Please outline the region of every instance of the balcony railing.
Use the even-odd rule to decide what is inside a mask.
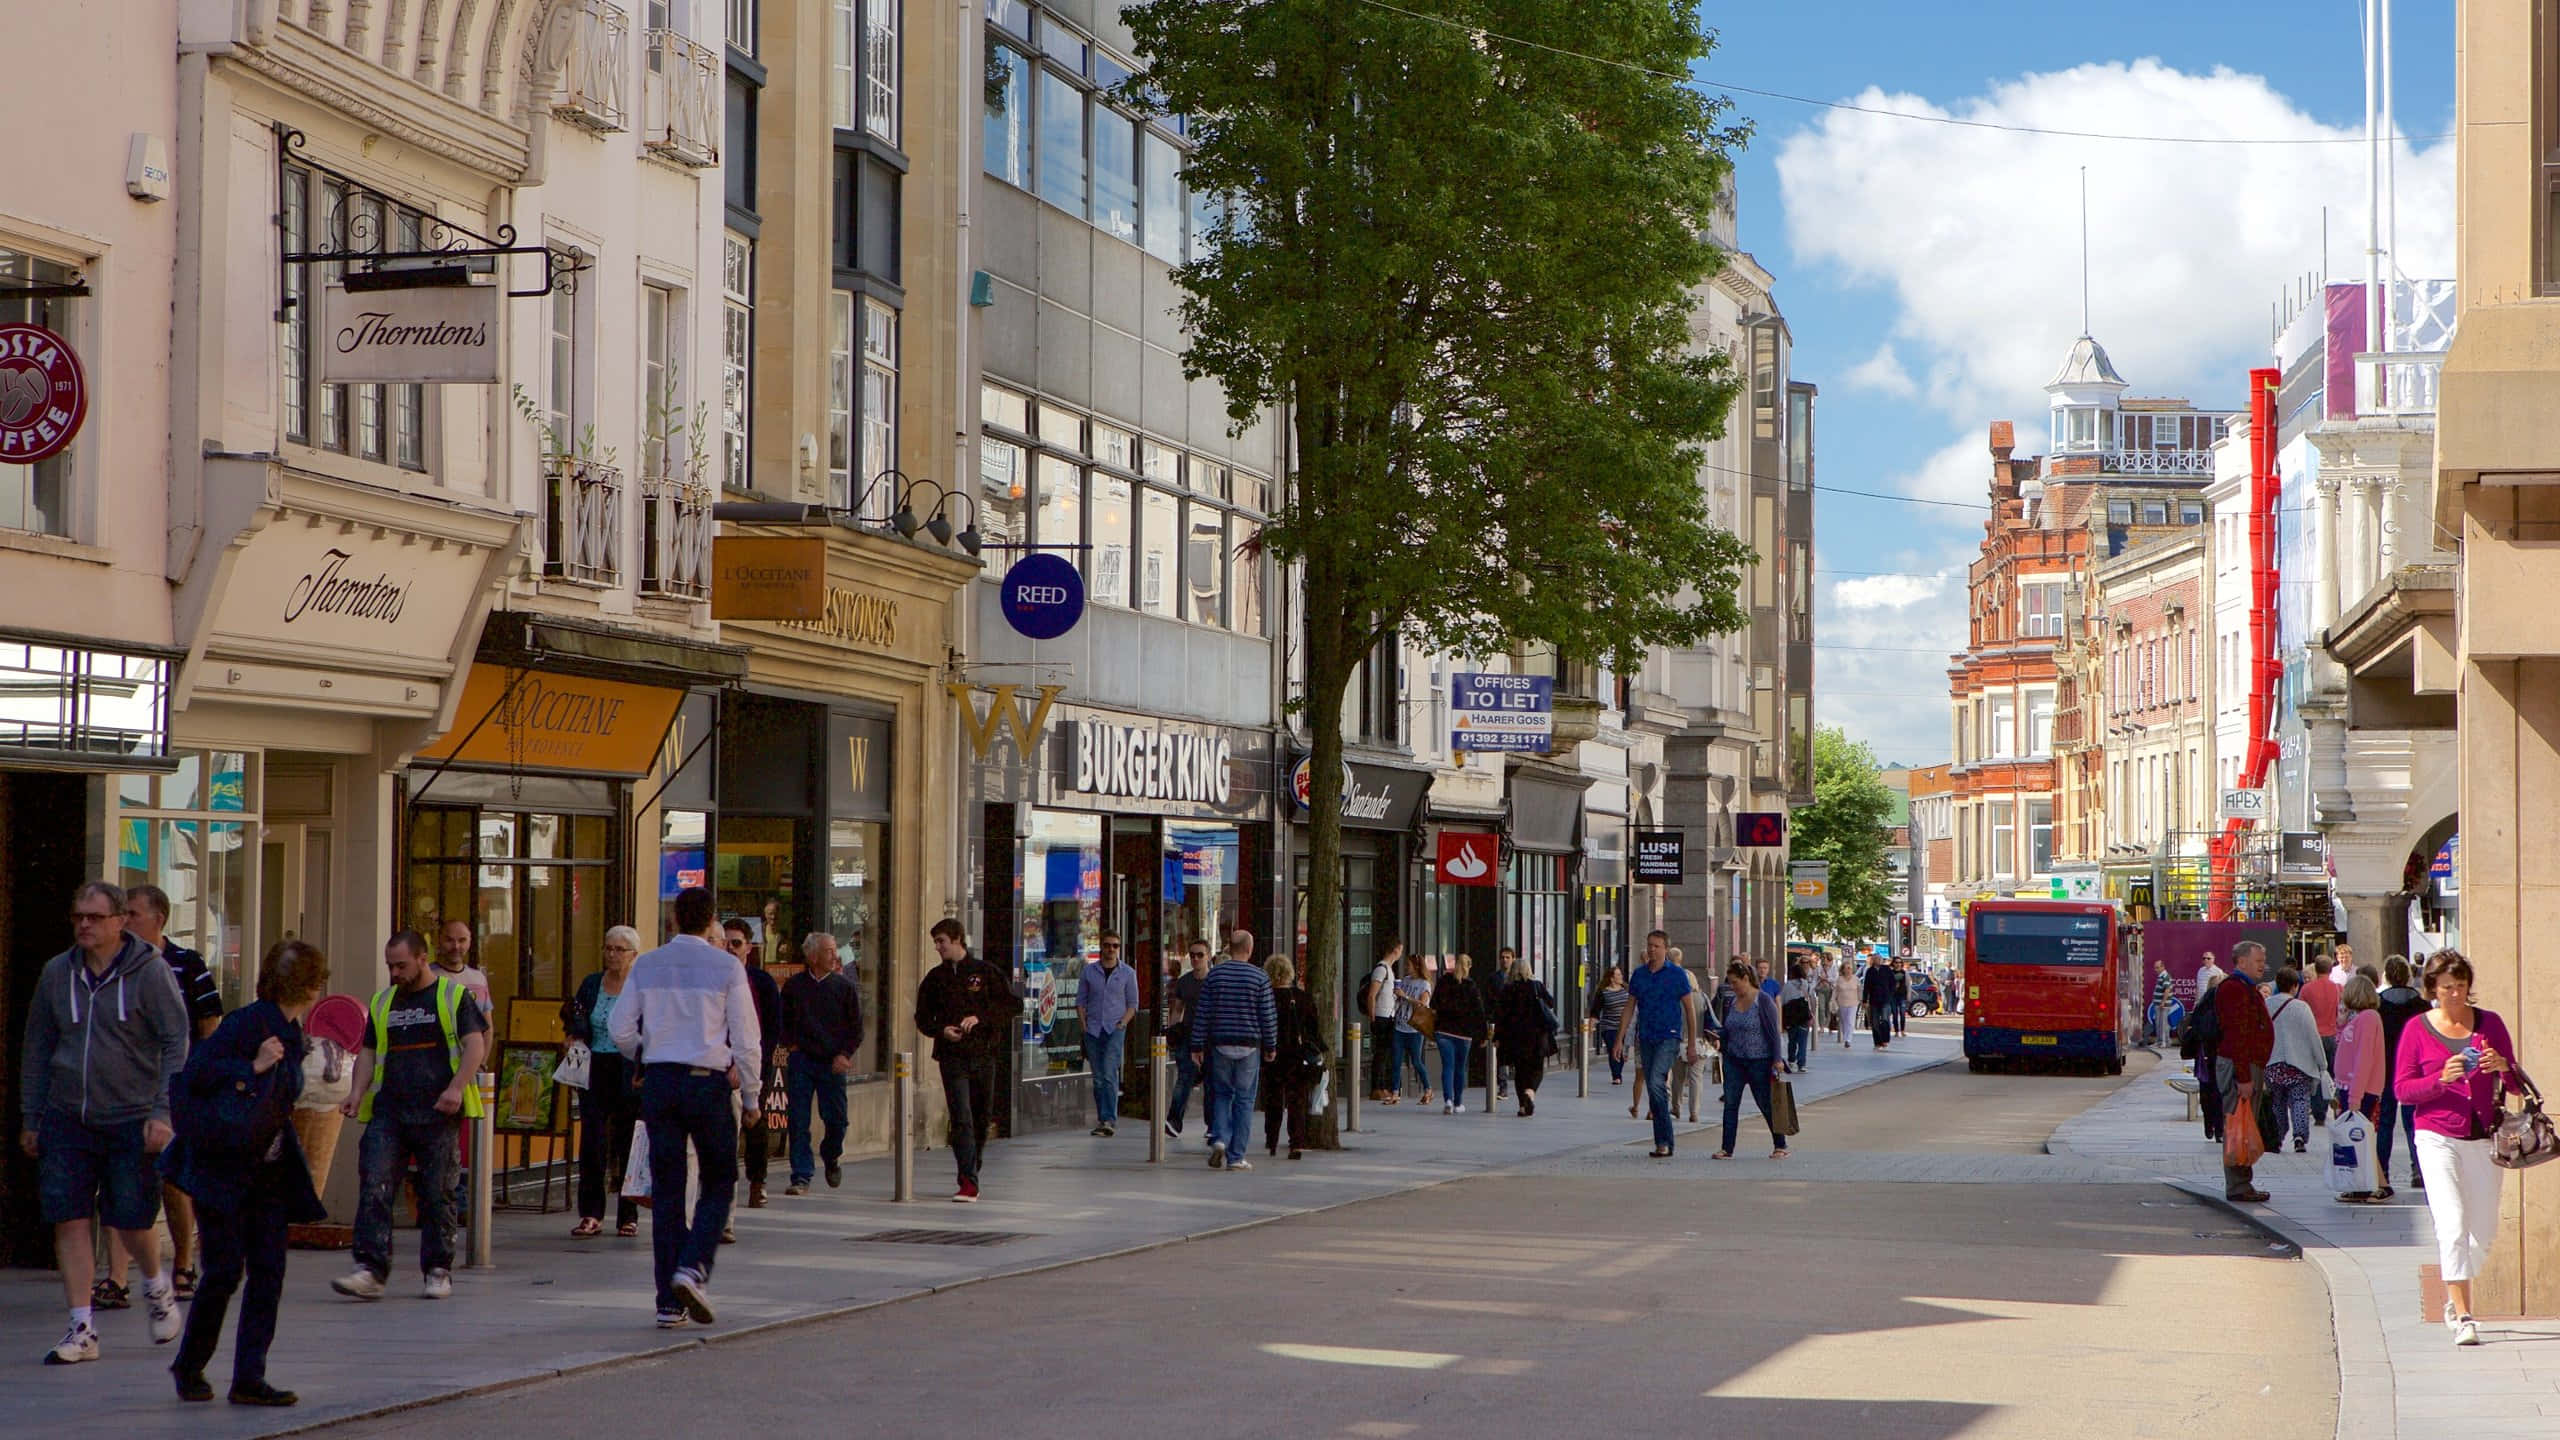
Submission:
[[[545,460],[544,576],[609,587],[621,579],[619,536],[623,481],[619,469],[590,459],[553,455]]]
[[[709,488],[669,476],[655,476],[643,479],[643,569],[640,589],[645,595],[692,600],[708,597],[712,494]]]
[[[565,47],[560,85],[552,103],[554,113],[564,119],[598,131],[619,131],[627,127],[625,38],[628,32],[627,16],[606,0],[567,0],[555,19],[548,43]]]
[[[721,62],[711,49],[671,30],[653,29],[648,32],[643,139],[652,151],[686,166],[705,168],[718,164],[720,115],[723,98]]]
[[[2213,456],[2210,450],[2163,450],[2133,449],[2107,452],[2100,456],[2102,471],[2106,473],[2146,475],[2150,474],[2211,476],[2213,472]]]
[[[2355,356],[2355,411],[2361,418],[2425,418],[2435,414],[2439,374],[2444,355],[2440,352],[2365,353]]]

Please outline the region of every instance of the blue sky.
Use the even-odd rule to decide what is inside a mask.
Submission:
[[[1979,502],[1987,478],[1986,423],[2017,420],[2021,454],[2045,448],[2044,384],[2080,329],[2079,184],[2087,167],[2092,266],[2090,326],[2138,394],[2181,394],[2205,406],[2237,406],[2247,365],[2261,362],[2274,301],[2321,262],[2322,205],[2328,205],[2330,278],[2361,278],[2365,152],[2359,144],[2196,146],[2065,139],[1862,116],[1735,93],[1735,112],[1757,126],[1738,173],[1741,243],[1773,271],[1794,339],[1794,373],[1821,386],[1817,480],[1827,486]],[[2023,125],[2117,133],[2323,140],[2362,132],[2361,0],[2064,6],[1992,0],[1953,5],[1824,0],[1734,7],[1707,0],[1702,20],[1721,35],[1701,81]],[[1962,571],[1981,535],[1975,509],[1817,495],[1818,711],[1893,761],[1928,764],[1947,758],[1944,656],[1964,643]],[[2454,54],[2450,5],[2403,0],[2394,27],[2398,132],[2424,138],[2450,129]],[[2420,139],[2399,151],[2399,268],[2412,276],[2450,273],[2450,145]]]

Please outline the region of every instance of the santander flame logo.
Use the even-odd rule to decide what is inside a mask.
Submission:
[[[1458,853],[1446,862],[1444,868],[1449,876],[1462,880],[1473,880],[1481,878],[1487,874],[1490,866],[1477,852],[1473,841],[1461,843]]]

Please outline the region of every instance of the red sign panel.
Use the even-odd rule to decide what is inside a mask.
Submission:
[[[43,327],[20,323],[0,324],[0,463],[30,464],[56,454],[73,442],[85,418],[87,400],[84,375],[76,354],[62,337]]]
[[[1782,812],[1737,812],[1734,817],[1737,846],[1771,848],[1784,846],[1786,842],[1786,814]]]
[[[1438,838],[1436,877],[1444,885],[1493,887],[1499,884],[1499,838],[1489,833],[1442,831]]]

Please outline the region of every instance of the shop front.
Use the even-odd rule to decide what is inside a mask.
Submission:
[[[857,1151],[887,1148],[892,1132],[890,1077],[896,1052],[930,1053],[911,1026],[914,989],[933,959],[927,928],[952,911],[949,858],[958,839],[947,801],[953,792],[954,714],[942,671],[953,646],[955,601],[979,570],[971,560],[895,538],[838,525],[808,543],[823,547],[823,600],[812,620],[724,620],[723,636],[746,645],[746,682],[715,697],[697,695],[679,728],[710,737],[694,764],[683,766],[640,828],[656,838],[655,897],[663,909],[686,884],[710,884],[723,915],[747,921],[759,961],[780,981],[800,967],[809,935],[826,934],[861,994],[866,1032],[852,1072],[848,1145]],[[939,1114],[939,1086],[919,1086],[919,1102]]]
[[[1414,954],[1455,953],[1455,947],[1436,945],[1419,885],[1428,874],[1428,858],[1417,841],[1420,814],[1433,780],[1429,771],[1360,760],[1345,761],[1342,803],[1341,978],[1339,1009],[1343,1019],[1352,1021],[1360,979],[1399,940]],[[1307,830],[1310,757],[1300,757],[1290,775],[1294,943],[1291,953],[1305,965],[1309,880]]]
[[[1011,1093],[1010,1133],[1090,1124],[1090,1100],[1076,998],[1083,965],[1099,962],[1103,933],[1117,933],[1140,982],[1142,1016],[1132,1031],[1128,1062],[1137,1073],[1163,1013],[1165,971],[1198,939],[1218,950],[1238,928],[1255,929],[1261,954],[1277,948],[1259,928],[1272,909],[1274,743],[1269,731],[1060,704],[1050,706],[1038,730],[1010,729],[1011,744],[989,743],[976,763],[976,796],[981,807],[981,953],[1012,974],[1024,1006]]]
[[[1501,944],[1514,948],[1564,1004],[1567,994],[1579,995],[1587,986],[1582,975],[1584,956],[1577,927],[1586,780],[1573,771],[1548,773],[1518,765],[1508,774],[1508,856],[1501,905]]]

